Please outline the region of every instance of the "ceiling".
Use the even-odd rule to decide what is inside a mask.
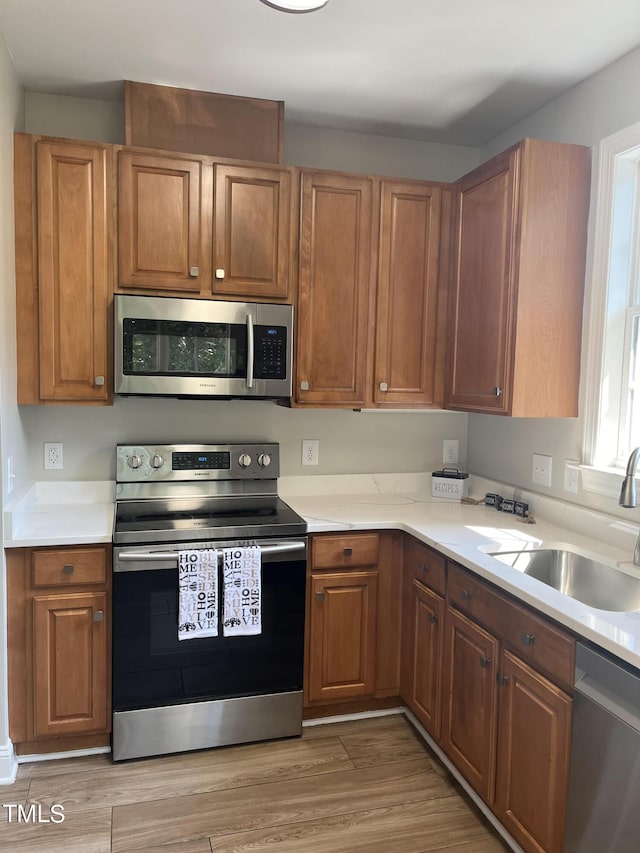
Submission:
[[[285,101],[285,118],[291,122],[457,144],[481,145],[568,89],[640,44],[640,3],[636,0],[475,0],[329,0],[327,7],[311,14],[285,14],[255,0],[83,0],[0,0],[0,25],[26,90],[112,100],[122,99],[124,79]]]

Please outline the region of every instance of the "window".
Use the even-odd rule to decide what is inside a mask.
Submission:
[[[640,444],[640,123],[601,141],[599,152],[591,289],[586,302],[587,319],[585,339],[583,385],[586,406],[584,451],[586,464],[608,476],[598,477],[583,468],[583,482],[586,488],[609,494],[618,493],[620,477],[615,478],[615,470],[624,468],[631,450]]]

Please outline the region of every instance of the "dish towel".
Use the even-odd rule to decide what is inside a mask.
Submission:
[[[218,636],[218,552],[213,549],[178,551],[178,572],[179,594],[178,633],[179,640]]]
[[[223,580],[224,584],[223,631],[224,636],[243,636],[258,635],[262,633],[261,614],[261,551],[258,546],[223,549]]]

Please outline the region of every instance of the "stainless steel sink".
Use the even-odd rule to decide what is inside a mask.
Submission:
[[[560,549],[540,549],[527,551],[497,552],[490,553],[494,558],[554,588],[564,594],[592,607],[609,611],[627,612],[640,610],[640,578],[636,578],[609,566],[568,550]]]

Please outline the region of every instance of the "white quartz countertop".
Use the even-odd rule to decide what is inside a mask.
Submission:
[[[523,495],[535,511],[536,524],[526,524],[512,516],[481,505],[475,506],[430,497],[430,475],[366,475],[327,477],[281,477],[278,492],[289,505],[307,520],[310,533],[335,531],[400,530],[418,538],[514,596],[633,665],[640,668],[640,612],[618,613],[591,608],[489,556],[486,552],[565,546],[640,578],[640,570],[630,562],[638,526],[623,523],[619,519],[548,499]],[[114,512],[114,483],[91,483],[35,484],[11,504],[4,513],[5,548],[111,542]],[[487,481],[472,482],[472,493],[485,494]]]

